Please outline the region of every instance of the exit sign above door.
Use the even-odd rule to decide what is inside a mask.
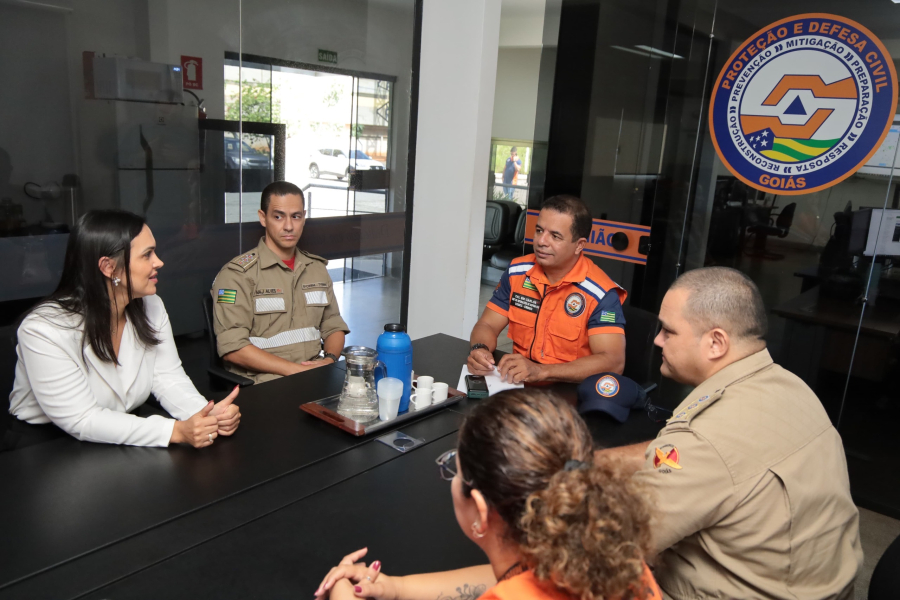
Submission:
[[[319,49],[318,52],[318,61],[327,63],[336,64],[338,63],[338,53],[334,51]]]

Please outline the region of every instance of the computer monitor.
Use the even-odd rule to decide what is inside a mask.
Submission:
[[[900,142],[900,115],[895,115],[894,119],[889,131],[878,150],[869,159],[857,172],[861,174],[878,175],[885,177],[891,176],[892,172],[895,177],[900,175],[900,152],[897,151],[897,147]]]
[[[866,256],[900,256],[900,210],[894,209],[869,209],[871,213],[868,225],[868,230],[865,249],[863,253]],[[858,211],[861,213],[869,211]]]
[[[864,253],[867,246],[870,223],[871,221],[872,209],[860,209],[850,214],[850,231],[848,241],[847,252],[852,255],[860,255]],[[834,215],[837,223],[838,215]]]

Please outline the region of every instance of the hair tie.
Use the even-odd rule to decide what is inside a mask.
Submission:
[[[564,469],[566,471],[570,471],[578,469],[586,469],[590,467],[590,464],[579,460],[572,459],[565,462]]]

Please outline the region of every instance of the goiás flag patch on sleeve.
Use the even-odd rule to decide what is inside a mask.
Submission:
[[[217,303],[236,304],[236,290],[224,289],[219,289],[217,293]]]

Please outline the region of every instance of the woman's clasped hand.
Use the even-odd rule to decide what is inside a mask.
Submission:
[[[230,436],[235,432],[239,424],[241,416],[238,405],[233,404],[239,392],[239,386],[235,386],[234,390],[224,399],[216,403],[210,400],[204,408],[184,421],[176,421],[171,438],[171,443],[180,443],[192,445],[196,448],[202,448],[213,444],[218,435]]]

